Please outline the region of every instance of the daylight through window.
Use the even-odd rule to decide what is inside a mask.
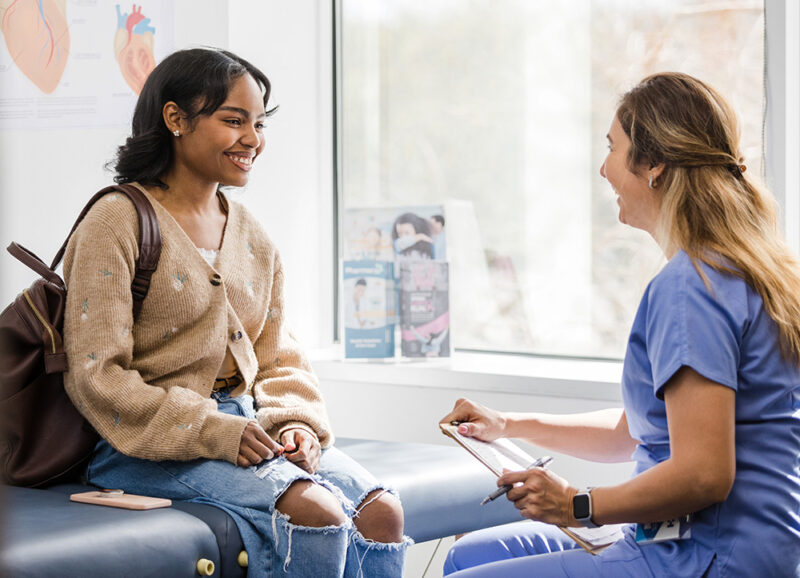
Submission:
[[[663,264],[659,249],[646,234],[618,224],[614,193],[598,173],[606,152],[606,136],[619,95],[650,73],[668,70],[688,72],[712,84],[728,97],[740,114],[745,162],[754,173],[761,174],[764,52],[764,12],[762,2],[752,0],[643,2],[639,0],[566,0],[550,2],[516,0],[340,0],[340,160],[343,208],[443,205],[445,209],[450,283],[451,337],[456,348],[520,352],[537,354],[621,358],[637,303],[647,283]]]

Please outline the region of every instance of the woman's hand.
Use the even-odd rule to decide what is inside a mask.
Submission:
[[[315,473],[319,465],[321,454],[321,447],[318,438],[306,430],[301,428],[286,430],[281,436],[281,441],[284,446],[284,456],[296,465],[309,473]]]
[[[573,517],[572,506],[572,498],[577,494],[578,490],[570,486],[567,481],[547,469],[537,467],[526,471],[516,472],[505,472],[498,480],[498,486],[509,485],[515,485],[507,494],[508,500],[513,502],[516,508],[520,510],[523,517],[530,519],[567,527],[580,525]]]
[[[503,414],[464,398],[460,398],[456,402],[453,410],[442,419],[440,423],[462,422],[458,427],[458,433],[484,441],[492,441],[504,436],[506,424],[506,420]]]
[[[283,452],[284,448],[269,437],[262,427],[255,421],[250,421],[245,428],[240,443],[239,454],[237,458],[237,464],[242,467],[247,467],[256,465],[265,460],[269,460]]]

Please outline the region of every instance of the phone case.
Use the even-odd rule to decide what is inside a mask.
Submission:
[[[119,491],[114,492],[94,491],[78,493],[70,494],[70,501],[77,502],[128,509],[139,510],[146,510],[171,506],[172,502],[168,499],[124,493]]]

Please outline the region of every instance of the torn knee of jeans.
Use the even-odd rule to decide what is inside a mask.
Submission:
[[[298,475],[289,480],[281,489],[276,499],[272,514],[272,531],[275,542],[276,549],[279,542],[279,535],[277,525],[279,519],[286,530],[287,537],[291,543],[291,535],[294,530],[299,529],[313,533],[319,533],[323,534],[336,532],[344,529],[348,530],[354,526],[349,518],[341,524],[316,527],[301,525],[293,523],[290,515],[280,511],[277,506],[277,502],[294,483],[300,481],[307,481],[321,486],[330,491],[338,499],[345,511],[348,505],[352,508],[352,503],[344,496],[339,488],[333,486],[319,476],[303,473],[298,473]]]
[[[393,496],[399,500],[399,496],[395,490],[391,488],[387,488],[377,485],[366,490],[359,498],[358,506],[355,510],[353,516],[354,518],[358,517],[365,507],[378,499],[385,494],[388,494]],[[376,492],[374,496],[368,497],[374,492]]]
[[[272,525],[274,544],[276,551],[281,540],[278,528],[278,520],[288,541],[286,558],[283,566],[284,572],[287,572],[291,561],[292,545],[293,534],[298,531],[305,534],[328,535],[350,531],[352,527],[352,521],[348,519],[343,523],[339,525],[333,525],[318,527],[313,527],[298,525],[291,522],[289,515],[282,513],[275,507],[272,517]]]
[[[308,481],[329,491],[336,499],[347,517],[351,518],[357,513],[353,502],[346,497],[341,489],[319,475],[302,472],[295,476],[285,484],[280,490],[277,495],[273,509],[277,511],[277,503],[286,492],[295,482],[302,481]]]
[[[367,551],[374,550],[380,550],[392,551],[406,548],[414,544],[414,540],[407,536],[403,536],[402,542],[382,542],[376,541],[366,538],[356,529],[352,534],[350,540],[355,544]]]
[[[364,577],[363,565],[367,557],[371,554],[380,554],[392,556],[400,555],[404,555],[406,549],[415,543],[411,538],[404,536],[401,542],[396,542],[387,543],[374,541],[366,538],[357,530],[350,535],[350,546],[354,551],[358,566],[357,576]]]
[[[352,518],[356,511],[354,503],[346,497],[340,488],[322,477],[316,476],[314,481],[332,493],[339,502],[347,517]]]

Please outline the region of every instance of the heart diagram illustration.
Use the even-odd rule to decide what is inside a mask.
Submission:
[[[117,29],[114,39],[114,52],[124,79],[133,91],[138,95],[151,71],[155,68],[154,47],[154,39],[155,29],[150,26],[150,19],[145,17],[142,13],[142,7],[134,5],[130,14],[121,12],[119,5],[116,6],[117,14]]]
[[[0,13],[2,13],[2,30],[9,53],[19,70],[43,92],[49,95],[56,89],[64,71],[70,51],[70,35],[66,15],[66,0],[0,0]]]

